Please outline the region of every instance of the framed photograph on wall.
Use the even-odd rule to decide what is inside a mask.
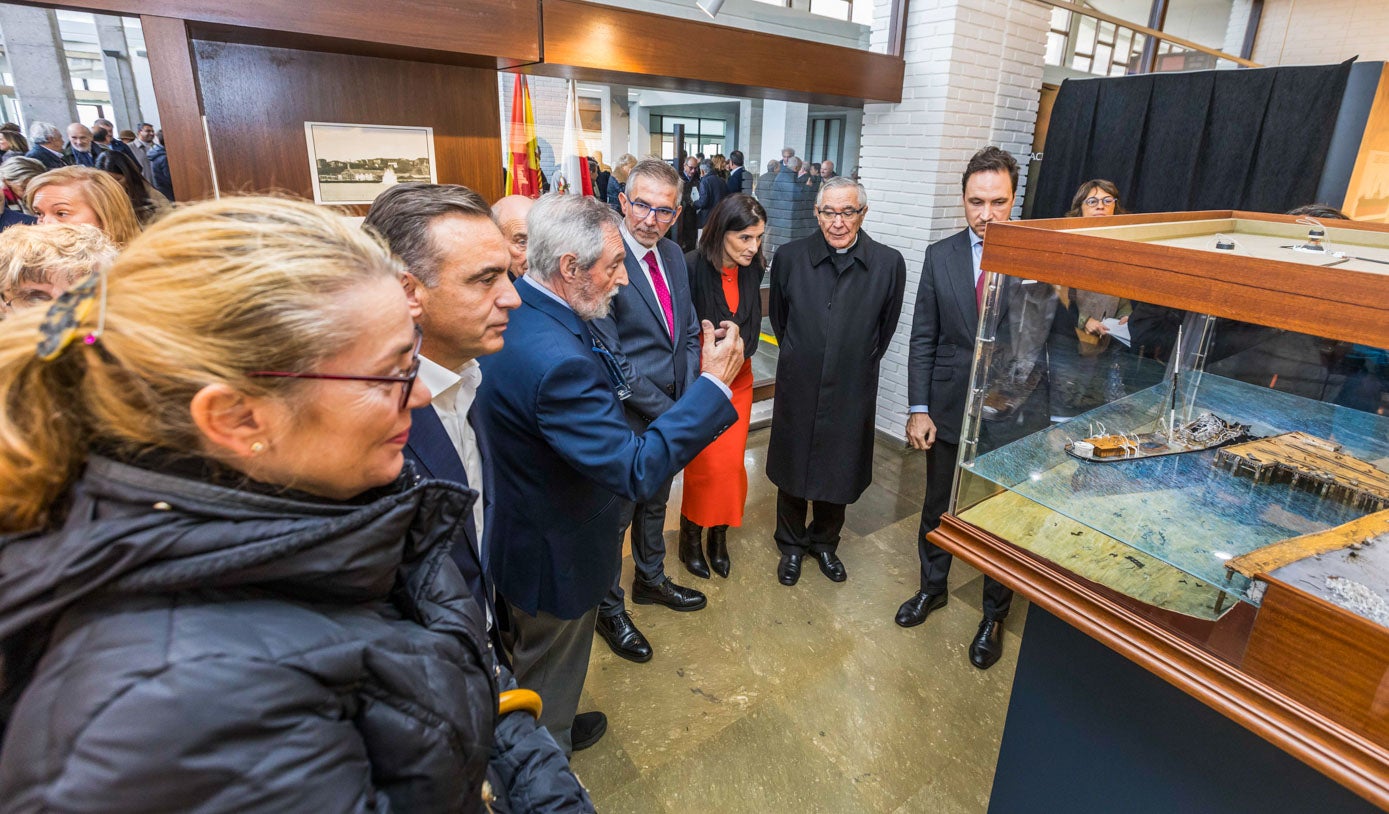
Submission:
[[[317,122],[304,122],[315,204],[371,204],[380,192],[398,183],[411,182],[438,183],[432,129],[425,127],[362,125]]]

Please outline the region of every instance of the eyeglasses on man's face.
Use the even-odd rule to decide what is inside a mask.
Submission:
[[[816,215],[827,221],[832,222],[837,219],[841,219],[848,221],[855,219],[862,214],[865,210],[861,208],[847,208],[843,210],[835,210],[828,208],[820,208],[816,210]]]
[[[403,384],[399,407],[402,411],[407,407],[421,364],[422,331],[419,326],[415,326],[415,339],[411,354],[411,361],[404,373],[393,375],[357,375],[314,373],[302,373],[279,371],[254,371],[245,375],[253,378],[266,377],[343,381],[388,382],[399,382]]]
[[[675,209],[660,207],[653,207],[639,200],[629,200],[628,204],[634,216],[641,221],[645,221],[649,215],[654,215],[657,223],[662,224],[670,224],[675,218],[677,213]]]
[[[1102,205],[1106,207],[1113,205],[1116,201],[1116,198],[1110,196],[1102,197],[1104,198],[1092,196],[1085,199],[1084,203],[1086,206],[1095,207]]]

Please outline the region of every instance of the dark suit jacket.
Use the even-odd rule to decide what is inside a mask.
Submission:
[[[714,173],[702,177],[699,182],[699,200],[694,204],[697,215],[697,226],[702,229],[705,225],[709,215],[715,207],[727,194],[727,182]]]
[[[26,155],[39,161],[45,165],[48,169],[58,169],[62,167],[71,165],[71,159],[65,154],[60,157],[41,145],[34,144]]]
[[[37,217],[20,211],[9,209],[8,207],[0,206],[0,231],[16,225],[28,225],[37,223]]]
[[[69,145],[65,147],[63,153],[65,161],[70,165],[76,165],[81,164],[85,166],[94,166],[97,158],[108,149],[92,142],[89,153],[91,160],[91,164],[84,164],[78,160],[75,150]]]
[[[623,404],[631,416],[633,428],[639,430],[666,412],[699,374],[701,331],[689,291],[689,278],[683,254],[675,242],[662,238],[656,247],[666,271],[666,282],[671,294],[675,333],[674,341],[665,327],[661,306],[653,288],[648,282],[644,262],[628,248],[625,264],[629,281],[613,301],[611,315],[590,325],[617,359],[633,392]]]
[[[412,424],[408,441],[404,449],[405,456],[416,463],[418,470],[429,478],[454,482],[470,489],[465,467],[434,408],[429,405],[412,410]],[[491,612],[491,619],[497,619],[492,590],[485,571],[486,539],[480,544],[473,513],[470,509],[463,524],[465,539],[456,540],[449,554],[467,581],[472,595],[485,613]],[[491,458],[485,435],[473,421],[483,468],[484,537],[489,536],[495,504],[490,486],[494,479],[489,469]],[[495,624],[492,630],[494,649],[500,644]],[[505,652],[497,648],[498,655]]]
[[[744,167],[736,167],[730,174],[727,180],[726,187],[728,194],[737,194],[752,191],[744,186],[746,182],[747,174]]]
[[[596,607],[610,588],[620,566],[619,514],[625,501],[645,502],[672,476],[737,419],[736,411],[717,385],[702,378],[694,382],[682,399],[638,436],[628,426],[607,371],[595,351],[585,323],[567,307],[523,280],[517,287],[524,303],[512,313],[503,350],[480,359],[484,375],[472,416],[490,441],[494,511],[488,527],[488,569],[500,593],[513,605],[531,615],[540,610],[564,619],[576,619]]]
[[[928,247],[916,301],[909,347],[908,378],[908,405],[926,405],[942,441],[958,444],[979,318],[974,283],[971,241],[967,228]]]

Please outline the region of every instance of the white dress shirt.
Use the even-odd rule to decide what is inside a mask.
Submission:
[[[470,360],[457,371],[452,371],[422,356],[418,376],[433,395],[431,403],[463,464],[469,487],[480,494],[472,507],[478,546],[482,543],[484,526],[483,490],[484,486],[482,463],[476,433],[467,417],[478,391],[482,375],[480,366],[476,360]]]
[[[651,291],[656,293],[656,287],[644,258],[649,253],[654,253],[658,269],[663,276],[668,291],[671,295],[672,301],[672,314],[675,309],[669,273],[662,260],[660,252],[655,249],[642,246],[629,231],[624,220],[620,226],[620,230],[628,253],[635,257],[638,265]],[[671,325],[667,322],[663,308],[657,312],[669,333],[674,334]]]

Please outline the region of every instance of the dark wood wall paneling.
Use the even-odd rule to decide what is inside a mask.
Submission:
[[[176,199],[187,201],[211,197],[214,189],[208,146],[201,118],[201,100],[190,37],[185,20],[162,17],[144,16],[141,20],[155,93],[166,143],[170,147],[169,168]]]
[[[79,0],[47,3],[55,7],[131,16],[147,15],[187,20],[197,35],[216,29],[242,30],[243,34],[231,38],[284,47],[318,47],[312,43],[334,43],[332,50],[346,47],[348,53],[371,53],[421,59],[410,52],[432,52],[441,59],[448,54],[463,60],[478,56],[495,58],[491,67],[506,67],[539,60],[539,0],[411,0],[407,2],[381,2],[377,0],[310,0],[301,3],[282,0]],[[298,35],[306,39],[288,40],[285,35]]]
[[[433,127],[438,182],[457,183],[472,187],[490,201],[500,197],[503,185],[500,146],[500,116],[496,70],[441,64],[265,47],[245,44],[194,40],[197,70],[222,193],[283,191],[311,199],[312,187],[304,127],[306,121]]]
[[[543,7],[543,63],[523,68],[529,73],[697,92],[755,96],[823,104],[852,105],[866,101],[901,102],[905,62],[900,57],[705,23],[574,0],[545,0]],[[611,42],[619,45],[615,48],[602,47]]]

